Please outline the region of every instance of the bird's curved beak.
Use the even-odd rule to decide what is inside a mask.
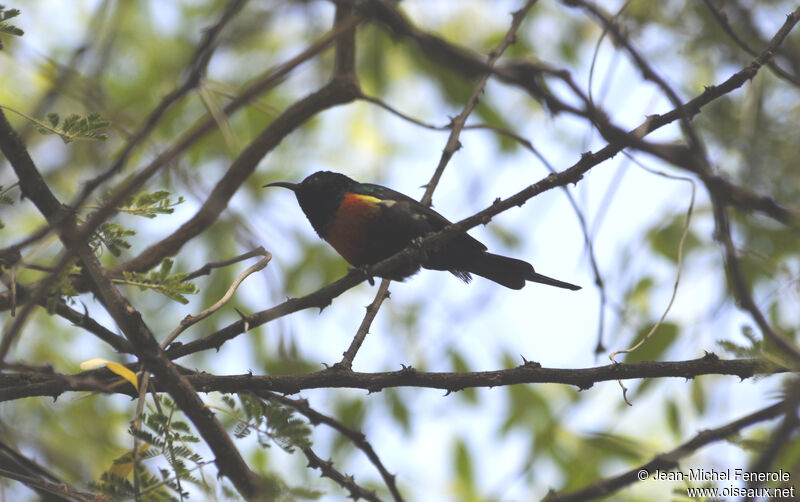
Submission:
[[[275,182],[264,185],[262,186],[265,187],[281,187],[289,189],[293,191],[294,191],[298,190],[299,184],[295,183],[285,182],[280,181],[282,182]]]

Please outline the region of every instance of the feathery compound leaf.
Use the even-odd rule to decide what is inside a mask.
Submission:
[[[235,400],[230,396],[226,394],[222,396],[222,400],[232,411],[236,411],[237,407]]]
[[[18,112],[16,112],[36,124],[38,132],[45,135],[50,134],[57,134],[65,144],[80,139],[101,141],[106,140],[108,136],[103,130],[109,126],[110,122],[101,118],[98,113],[92,113],[85,117],[77,114],[71,114],[65,118],[62,123],[60,115],[53,112],[46,114],[47,123],[32,118]]]
[[[101,246],[105,246],[113,256],[117,257],[121,255],[123,249],[128,249],[132,246],[125,238],[135,235],[135,231],[128,229],[116,223],[103,223],[93,235],[89,243],[92,250],[97,251]]]
[[[60,121],[60,117],[57,113],[51,112],[46,115],[46,118],[52,127],[54,128],[58,127],[58,125]]]
[[[124,271],[123,273],[124,279],[114,279],[115,283],[126,284],[136,286],[142,290],[149,289],[156,291],[166,296],[175,301],[185,304],[190,301],[183,295],[188,294],[194,294],[198,292],[196,285],[192,282],[184,281],[186,274],[182,273],[170,274],[173,263],[171,259],[168,258],[161,262],[161,267],[157,270],[153,270],[148,273],[143,273]]]
[[[20,36],[24,35],[24,31],[15,26],[5,22],[6,21],[19,15],[20,11],[16,9],[10,9],[6,10],[5,6],[0,5],[0,34],[4,34],[14,36]],[[4,47],[1,38],[0,40],[0,51]]]
[[[751,327],[747,326],[742,326],[741,331],[743,336],[748,340],[749,344],[747,345],[737,343],[727,340],[720,340],[716,343],[726,351],[733,354],[739,358],[746,358],[763,357],[763,349],[762,340],[756,335]]]
[[[266,448],[273,442],[286,451],[291,453],[295,447],[306,447],[311,446],[310,436],[311,430],[307,423],[303,420],[294,416],[294,411],[290,408],[268,400],[263,401],[246,394],[238,394],[246,419],[242,419],[234,428],[234,435],[238,438],[246,437],[253,431],[257,433],[257,439],[260,446]]]
[[[78,258],[74,258],[71,263],[60,271],[54,283],[47,292],[46,307],[48,314],[53,314],[59,301],[64,297],[73,297],[79,294],[74,285],[70,276],[78,276],[81,272],[80,267],[76,265]]]
[[[209,463],[191,449],[188,445],[199,441],[196,437],[184,432],[191,432],[190,426],[184,420],[173,420],[180,412],[170,399],[159,396],[155,397],[161,405],[157,411],[141,415],[142,429],[129,428],[129,433],[143,441],[146,447],[140,449],[139,460],[134,463],[131,452],[116,460],[115,464],[121,464],[113,467],[101,476],[100,482],[91,485],[94,489],[117,497],[129,497],[126,490],[132,488],[128,479],[131,470],[127,467],[132,464],[140,484],[140,493],[147,493],[145,500],[178,500],[171,493],[179,494],[181,501],[189,496],[181,482],[185,481],[201,486],[206,486],[204,481],[192,475],[193,471]],[[151,473],[145,466],[143,460],[159,457],[169,465],[169,469],[161,467],[156,468],[157,476]]]
[[[148,218],[154,218],[159,214],[170,214],[174,212],[174,207],[184,202],[183,197],[179,197],[174,203],[170,197],[171,193],[165,190],[160,190],[151,193],[143,192],[132,197],[125,201],[123,205],[117,208],[120,212],[124,212],[136,216],[142,216]]]

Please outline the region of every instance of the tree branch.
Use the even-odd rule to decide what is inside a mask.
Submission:
[[[93,293],[99,298],[108,312],[133,346],[135,353],[148,370],[158,377],[163,386],[193,423],[216,456],[216,464],[221,474],[229,477],[238,490],[246,497],[253,498],[260,492],[258,477],[247,466],[222,425],[205,405],[185,378],[165,355],[139,313],[116,288],[94,253],[75,230],[72,220],[61,216],[62,206],[52,193],[28,154],[23,143],[0,111],[0,148],[10,162],[19,180],[23,192],[34,204],[51,224],[57,217],[65,227],[60,236],[67,250],[77,255],[89,277]],[[8,349],[11,337],[3,337],[3,348]]]
[[[294,394],[307,389],[330,388],[350,388],[378,392],[386,388],[401,387],[420,387],[455,392],[468,388],[490,388],[508,385],[546,383],[572,385],[581,390],[589,389],[596,383],[607,381],[648,378],[692,378],[703,375],[731,375],[744,379],[759,374],[768,375],[787,372],[787,368],[771,366],[759,359],[722,360],[712,353],[700,358],[686,361],[625,363],[578,369],[544,368],[533,362],[528,362],[515,368],[476,372],[424,372],[409,368],[391,372],[367,373],[328,369],[312,373],[295,375],[254,375],[250,373],[242,375],[219,376],[179,368],[181,372],[198,392],[219,392],[236,393],[246,391],[270,391],[285,394]],[[0,402],[36,396],[49,396],[55,398],[65,392],[78,391],[93,391],[108,392],[111,385],[121,379],[103,367],[73,375],[32,372],[0,373]],[[137,397],[136,390],[129,386],[113,386],[113,392]],[[165,389],[156,381],[154,385],[161,392]]]
[[[781,402],[763,409],[720,427],[702,431],[688,441],[666,453],[658,455],[648,462],[615,477],[604,479],[578,491],[560,494],[551,491],[542,502],[571,502],[589,500],[607,496],[619,490],[642,480],[639,476],[643,473],[647,478],[657,470],[667,471],[677,468],[679,460],[690,455],[702,447],[714,442],[724,440],[744,428],[757,423],[775,418],[785,411],[785,402]]]
[[[756,56],[757,52],[752,48],[740,37],[739,37],[730,24],[726,15],[719,7],[715,5],[713,0],[704,0],[705,4],[726,35],[728,35],[735,44],[741,48],[751,56]],[[800,78],[793,75],[779,66],[774,60],[770,60],[767,65],[778,77],[783,79],[791,84],[800,88]]]
[[[352,368],[352,363],[356,354],[360,348],[379,309],[382,303],[390,297],[389,286],[391,281],[388,279],[383,279],[372,303],[366,307],[366,313],[349,347],[343,354],[343,359],[334,367],[349,370]]]
[[[543,100],[554,114],[564,111],[599,124],[601,132],[610,144],[596,153],[605,160],[612,157],[626,147],[643,147],[649,153],[659,156],[664,154],[642,142],[641,138],[667,124],[683,118],[690,120],[699,113],[702,107],[740,87],[753,78],[762,66],[771,60],[775,51],[784,41],[800,18],[800,9],[792,12],[764,49],[758,54],[750,64],[717,86],[708,86],[702,94],[667,113],[648,117],[646,121],[628,134],[610,123],[605,112],[596,108],[573,81],[568,71],[554,68],[545,64],[526,61],[512,62],[489,69],[479,54],[419,29],[410,22],[393,3],[385,0],[371,0],[364,7],[364,12],[391,30],[394,35],[412,39],[429,60],[454,71],[466,78],[475,78],[490,70],[502,81],[526,91],[534,98]],[[712,179],[712,185],[723,194],[727,194],[724,200],[743,209],[760,211],[784,224],[796,227],[800,221],[798,215],[767,196],[762,196],[742,187],[737,187],[717,174]],[[539,84],[537,79],[543,75],[560,79],[588,107],[584,111],[567,103],[552,94],[546,87]]]
[[[355,500],[364,499],[373,502],[380,502],[380,499],[373,492],[362,487],[356,483],[352,476],[343,474],[334,467],[331,460],[326,461],[317,456],[313,450],[309,447],[302,447],[301,450],[308,460],[308,467],[315,469],[320,469],[322,477],[326,477],[332,480],[346,490],[349,494],[349,498]]]
[[[365,454],[381,475],[395,502],[403,502],[403,498],[398,489],[395,481],[396,476],[388,472],[372,446],[366,439],[364,433],[346,426],[334,418],[319,412],[312,408],[306,399],[293,399],[270,392],[259,392],[258,395],[266,399],[271,399],[295,409],[308,418],[311,423],[315,425],[322,423],[332,428],[350,440],[359,449]]]
[[[512,22],[503,39],[495,50],[491,52],[486,63],[486,67],[462,111],[452,121],[452,125],[449,136],[439,162],[430,180],[426,186],[426,190],[420,202],[427,206],[431,206],[433,193],[440,179],[447,164],[457,150],[461,148],[459,137],[468,117],[475,108],[489,78],[493,72],[495,64],[505,51],[516,39],[516,34],[524,18],[537,0],[527,0],[524,6],[512,14]]]

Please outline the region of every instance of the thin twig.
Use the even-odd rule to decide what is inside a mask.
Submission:
[[[643,77],[657,85],[676,109],[681,112],[680,123],[681,128],[697,161],[707,165],[705,158],[705,149],[698,134],[690,124],[688,112],[683,110],[683,102],[678,95],[666,81],[636,49],[617,23],[615,18],[610,17],[597,6],[588,0],[561,0],[566,4],[572,6],[576,5],[580,6],[601,22],[603,26],[629,54],[634,64],[641,72]]]
[[[195,426],[216,457],[215,461],[221,475],[227,476],[244,497],[254,497],[260,490],[257,475],[249,468],[220,422],[206,409],[205,405],[185,377],[166,356],[140,314],[114,285],[109,274],[75,226],[74,217],[61,217],[65,208],[52,192],[34,163],[22,141],[0,111],[0,150],[7,158],[20,182],[21,190],[50,224],[60,218],[62,230],[59,235],[67,253],[75,255],[81,263],[92,291],[136,350],[136,355],[149,371],[160,378],[161,384]],[[26,308],[34,305],[34,301],[28,301]],[[6,352],[9,345],[4,345]]]
[[[431,207],[433,193],[440,179],[447,164],[454,153],[460,148],[459,135],[465,124],[468,117],[475,107],[491,74],[491,70],[506,48],[514,42],[518,28],[527,13],[538,0],[528,0],[521,9],[513,13],[511,25],[504,38],[496,49],[490,53],[487,65],[488,70],[484,73],[476,86],[462,111],[452,122],[449,136],[438,165],[419,203]],[[366,336],[367,332],[383,301],[388,297],[390,280],[384,279],[363,320],[351,344],[339,365],[347,369],[352,366],[352,361]]]
[[[257,256],[265,256],[266,251],[260,245],[259,247],[235,257],[227,260],[213,262],[209,262],[196,270],[186,275],[183,279],[184,282],[192,280],[200,276],[207,275],[215,268],[222,268],[245,260]]]
[[[724,204],[711,191],[714,217],[716,227],[713,238],[722,246],[725,258],[724,263],[730,285],[737,303],[743,310],[747,311],[763,333],[764,337],[772,342],[791,358],[794,365],[800,366],[800,349],[794,342],[774,328],[767,319],[756,303],[749,285],[741,267],[732,238],[729,218]]]
[[[441,177],[446,166],[453,155],[461,147],[459,136],[465,125],[467,119],[476,106],[481,95],[496,63],[508,46],[515,42],[517,30],[530,9],[534,6],[537,0],[528,0],[522,8],[512,14],[512,22],[503,39],[496,49],[491,52],[486,64],[487,70],[483,74],[464,107],[459,115],[453,119],[451,131],[438,165],[426,187],[426,190],[421,200],[422,205],[431,206],[433,193]]]
[[[656,471],[668,471],[677,468],[681,459],[692,454],[699,449],[711,443],[724,440],[741,430],[754,424],[775,418],[785,411],[785,401],[775,404],[717,428],[704,430],[700,432],[691,439],[668,452],[656,456],[648,462],[611,478],[603,479],[577,491],[566,493],[550,492],[541,502],[569,502],[589,500],[607,496],[625,487],[641,481],[642,477],[649,478]]]
[[[162,348],[166,348],[184,331],[194,324],[206,318],[216,312],[230,300],[238,287],[248,276],[256,272],[264,269],[272,259],[271,253],[267,252],[262,246],[256,250],[263,258],[240,274],[232,283],[225,294],[214,304],[195,315],[187,315],[180,323],[161,344]]]
[[[388,471],[363,433],[347,426],[332,417],[319,412],[312,408],[306,399],[293,399],[270,392],[260,392],[259,395],[263,398],[271,399],[295,409],[308,418],[311,423],[315,425],[321,423],[329,426],[349,439],[358,448],[364,453],[379,472],[391,494],[396,502],[403,502],[403,498],[396,485],[396,477]]]
[[[731,39],[737,45],[751,56],[757,55],[757,52],[751,47],[740,37],[739,37],[730,24],[726,15],[721,9],[716,6],[712,0],[703,0],[715,19],[722,29]],[[793,85],[800,87],[800,78],[790,73],[779,66],[774,60],[770,60],[766,64],[778,77],[783,79]]]
[[[639,163],[629,156],[635,162],[647,171],[662,177],[688,182],[691,187],[691,196],[689,206],[686,213],[686,221],[678,243],[676,269],[675,278],[670,299],[666,307],[657,321],[640,341],[633,346],[626,349],[613,351],[608,357],[613,363],[617,363],[615,358],[619,354],[628,354],[635,351],[650,339],[658,328],[662,325],[676,298],[679,285],[684,254],[684,245],[688,236],[695,204],[696,190],[696,183],[690,178],[672,175],[645,167],[643,164]],[[627,398],[627,389],[623,384],[621,380],[617,380],[623,392],[623,398],[626,404],[633,406]]]
[[[108,500],[105,496],[82,492],[64,483],[52,483],[33,476],[22,474],[4,469],[0,469],[0,477],[16,480],[36,491],[45,498],[42,500],[59,501],[101,502]]]
[[[761,450],[761,452],[750,467],[749,472],[770,472],[775,462],[782,450],[792,444],[792,435],[800,426],[800,417],[798,417],[798,404],[800,400],[800,381],[796,378],[787,380],[785,387],[787,391],[785,413],[781,422],[772,432],[771,436]],[[753,488],[764,485],[763,481],[754,478],[748,482],[747,488]],[[751,502],[755,499],[749,496],[743,498],[743,502]]]
[[[308,461],[308,467],[321,470],[321,476],[326,477],[332,480],[343,488],[349,493],[349,497],[354,500],[358,500],[362,498],[371,502],[380,502],[380,500],[374,492],[366,489],[357,484],[352,476],[343,474],[334,467],[332,460],[323,460],[309,447],[302,447],[300,449],[306,457]]]
[[[561,186],[576,216],[583,235],[596,285],[600,293],[598,331],[597,341],[594,352],[598,354],[606,351],[602,341],[604,330],[605,306],[607,302],[607,295],[605,289],[605,284],[601,274],[594,249],[594,245],[588,229],[586,219],[580,207],[572,194],[566,186]],[[556,169],[534,145],[531,141],[509,130],[499,126],[488,124],[471,124],[464,126],[463,130],[489,130],[513,140],[537,157],[549,172],[556,173]],[[376,105],[404,120],[430,130],[443,131],[452,129],[452,123],[442,126],[435,125],[403,113],[379,98],[362,94],[361,99]]]
[[[213,129],[215,122],[209,117],[195,124],[169,148],[131,178],[108,199],[103,209],[96,212],[74,237],[77,241],[85,239],[113,212],[116,205],[163,167],[171,164],[178,155]],[[270,70],[244,89],[240,95],[224,107],[226,114],[233,113],[265,90],[280,82],[291,70],[316,55],[361,22],[362,18],[356,14],[335,27],[297,56]],[[213,191],[211,199],[192,220],[161,242],[146,249],[137,257],[122,265],[112,269],[111,274],[119,274],[123,271],[145,271],[160,263],[162,258],[176,253],[180,246],[196,234],[191,231],[196,223],[201,223],[203,228],[213,223],[215,217],[209,217],[208,211],[220,213],[226,202],[219,200]],[[258,148],[271,148],[278,144],[281,138],[293,130],[292,125],[286,123],[296,119],[298,114],[320,110],[347,100],[344,96],[352,92],[353,87],[332,82],[327,86],[291,107],[273,122],[260,137],[254,141]],[[59,272],[70,263],[75,256],[67,250],[54,266],[55,273],[37,284],[31,295],[32,301],[26,305],[6,332],[15,335],[33,310],[33,303],[39,303],[54,283]],[[48,230],[39,232],[43,237],[61,225],[61,218],[57,216],[48,222]],[[245,158],[244,163],[252,163],[253,169],[260,157],[254,160],[252,151],[247,150],[240,156]],[[13,340],[15,336],[4,336],[4,339]],[[6,249],[14,251],[21,244]],[[22,241],[26,245],[33,241],[27,239]]]
[[[366,307],[366,314],[361,323],[354,338],[349,347],[343,354],[343,359],[336,365],[340,368],[350,370],[352,367],[352,363],[355,356],[363,342],[376,315],[380,307],[384,300],[390,297],[389,287],[391,280],[387,279],[383,279],[372,303]]]
[[[161,347],[163,349],[170,345],[185,329],[214,313],[227,303],[243,280],[253,273],[261,270],[266,267],[273,256],[262,247],[235,258],[221,262],[209,263],[194,273],[195,277],[209,272],[212,268],[225,266],[229,264],[238,262],[243,257],[263,256],[264,258],[240,274],[231,285],[225,295],[213,305],[194,316],[186,316],[175,330],[162,342]],[[138,399],[133,421],[132,428],[137,431],[141,429],[142,423],[141,419],[150,382],[150,375],[143,366],[140,370],[141,378]],[[132,460],[135,465],[139,460],[139,437],[135,434],[132,455]],[[137,472],[134,472],[134,482],[138,484]],[[138,488],[134,491],[139,498],[140,494]]]

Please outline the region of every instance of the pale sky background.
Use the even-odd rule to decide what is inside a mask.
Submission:
[[[427,271],[391,287],[392,298],[382,309],[353,365],[357,371],[386,371],[421,362],[431,371],[450,371],[449,349],[465,354],[473,370],[498,370],[503,353],[540,362],[544,367],[579,368],[608,364],[607,354],[594,356],[598,317],[598,298],[577,220],[561,190],[551,190],[497,217],[492,224],[519,231],[523,246],[509,251],[484,227],[469,232],[495,251],[531,261],[539,272],[584,286],[578,293],[530,284],[521,291],[512,291],[477,277],[469,287],[447,273]],[[466,406],[458,395],[443,397],[439,390],[403,389],[400,394],[413,413],[412,435],[406,436],[390,420],[376,416],[363,428],[384,464],[397,478],[408,500],[449,500],[454,432],[467,436],[483,494],[509,500],[536,500],[559,483],[552,469],[540,466],[532,486],[517,473],[528,444],[510,435],[501,441],[496,434],[507,403],[507,389],[479,390],[479,406]],[[658,276],[658,293],[650,307],[655,319],[668,302],[675,273],[674,266],[649,254],[644,232],[670,214],[686,212],[691,191],[688,183],[666,180],[644,171],[620,155],[594,169],[576,186],[570,186],[592,228],[607,189],[624,172],[593,243],[608,289],[605,343],[608,349],[622,349],[638,326],[620,327],[615,311],[625,293],[645,272]],[[319,128],[330,131],[323,144],[295,145],[289,138],[280,148],[297,149],[294,182],[319,169],[341,171],[361,181],[373,181],[377,166],[386,166],[389,177],[380,182],[418,199],[439,160],[448,133],[423,130],[364,102],[330,110],[319,116]],[[707,414],[698,420],[688,402],[689,382],[673,378],[626,407],[616,381],[596,384],[566,416],[572,433],[585,436],[613,424],[611,431],[645,440],[654,453],[672,448],[702,429],[719,426],[765,405],[764,384],[730,377],[705,377],[716,389]],[[465,130],[460,137],[464,148],[453,157],[434,195],[435,208],[454,222],[548,175],[536,157],[521,149],[513,155],[498,156],[491,133]],[[268,307],[284,298],[282,267],[293,261],[293,233],[280,237],[286,228],[311,236],[313,232],[289,191],[265,191],[260,201],[239,193],[228,209],[247,213],[255,240],[275,255],[266,272],[248,279],[239,294],[247,298],[251,310]],[[704,259],[688,259],[677,299],[668,318],[688,327],[667,358],[681,360],[702,356],[704,350],[720,352],[716,339],[737,339],[741,324],[751,324],[745,316],[728,308],[712,319],[704,317],[719,300],[720,268]],[[347,347],[377,289],[364,283],[338,298],[325,311],[305,310],[259,330],[270,348],[279,334],[290,338],[307,359],[333,364]],[[26,31],[21,43],[30,59],[17,76],[1,77],[11,61],[0,52],[0,84],[16,86],[25,81],[36,87],[36,59],[52,54],[55,44],[71,49],[84,38],[85,17],[98,1],[62,2],[54,0],[29,0],[6,3],[23,11],[15,23]],[[521,135],[531,140],[559,171],[572,165],[582,152],[605,145],[582,121],[530,112],[528,96],[491,80],[485,96]],[[622,57],[615,57],[610,42],[604,41],[597,62],[594,91],[612,70],[612,89],[602,102],[617,124],[634,128],[649,114],[671,109]],[[390,104],[425,121],[443,125],[459,108],[440,109],[438,90],[423,80],[406,79],[383,97]],[[402,3],[417,23],[434,30],[458,9],[471,8],[495,12],[483,2],[409,1]],[[260,336],[250,332],[225,345],[206,370],[219,374],[240,373],[256,366],[244,337]],[[423,331],[413,336],[397,332],[387,322],[389,309],[403,309],[413,298],[425,297]],[[707,468],[746,467],[738,449],[717,442],[685,462]],[[149,222],[140,237],[147,243],[170,232],[196,210],[197,200],[190,199],[174,214]],[[676,440],[662,425],[665,397],[685,403],[683,436]],[[358,452],[350,463],[336,465],[360,481],[380,477]],[[698,210],[709,205],[703,188],[698,188],[693,231],[710,236],[711,218]],[[317,410],[330,414],[337,394],[323,390],[301,392]],[[267,155],[254,175],[265,182],[278,180],[274,172],[288,155]],[[299,95],[321,83],[305,66],[290,78]],[[160,15],[155,22],[164,31],[181,21],[167,3],[156,2]],[[86,335],[73,347],[76,364],[95,355],[96,344]],[[392,156],[369,133],[370,127],[388,131],[390,142],[403,155]],[[534,24],[525,35],[541,40],[541,57],[548,56],[548,28]],[[331,435],[322,426],[314,433],[320,456],[326,458]],[[563,386],[540,384],[537,388],[568,407]],[[225,60],[217,54],[210,65],[209,77],[224,80]],[[340,491],[325,479],[313,485],[328,492],[323,501],[341,500]],[[657,66],[665,76],[680,75],[681,54],[675,51],[673,67]],[[648,480],[634,489],[667,494],[667,486]],[[300,17],[282,23],[289,39],[303,28]],[[508,27],[508,16],[483,17],[492,29]],[[305,464],[299,452],[284,466],[287,473]],[[650,158],[637,155],[648,167],[675,172]],[[52,138],[46,144],[49,152],[72,147]],[[382,395],[353,390],[351,395],[383,402]],[[195,299],[175,320],[204,308]],[[675,128],[666,127],[653,137],[674,140]],[[44,145],[34,151],[35,160],[46,165]],[[196,256],[198,265],[228,256]],[[198,185],[212,187],[218,176],[216,171]],[[309,271],[309,293],[319,285],[313,271]],[[354,139],[354,113],[363,122]],[[480,172],[484,186],[467,185]],[[217,315],[235,320],[232,308]],[[574,74],[576,81],[585,85],[587,74]],[[678,89],[684,99],[700,93]],[[599,2],[612,11],[620,2]],[[757,300],[776,293],[756,291]],[[606,475],[618,474],[628,467],[621,465]],[[649,48],[662,42],[657,38],[647,40]],[[203,332],[195,329],[186,335],[187,340]],[[510,12],[518,2],[502,2]],[[724,71],[710,85],[730,76]],[[120,407],[134,405],[119,397]],[[0,173],[4,182],[12,173]]]

